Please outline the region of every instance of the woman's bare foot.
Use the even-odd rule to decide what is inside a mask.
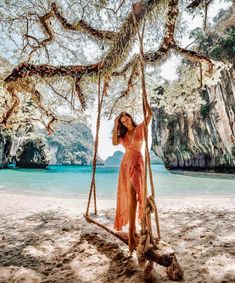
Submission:
[[[132,254],[136,246],[135,238],[131,237],[129,237],[128,244],[130,253]]]

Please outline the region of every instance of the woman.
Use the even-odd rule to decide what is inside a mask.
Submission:
[[[115,120],[112,141],[113,145],[122,144],[125,149],[125,153],[122,159],[120,166],[118,181],[117,200],[116,213],[114,227],[119,232],[129,221],[129,249],[132,253],[137,244],[136,223],[136,209],[138,203],[138,212],[139,220],[142,218],[144,202],[143,196],[144,188],[144,181],[145,177],[143,157],[141,153],[141,150],[144,138],[144,121],[138,125],[133,120],[132,116],[126,112],[122,112]],[[147,126],[152,118],[151,108],[147,102]]]

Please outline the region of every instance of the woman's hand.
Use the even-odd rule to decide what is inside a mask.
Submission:
[[[114,126],[117,127],[119,123],[120,114],[115,118],[114,122]]]

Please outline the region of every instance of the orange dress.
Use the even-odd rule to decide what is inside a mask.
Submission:
[[[128,199],[128,182],[131,182],[133,185],[136,193],[138,206],[138,215],[141,220],[143,213],[143,208],[144,202],[143,198],[145,174],[144,165],[144,161],[141,152],[144,136],[144,121],[135,128],[133,136],[131,140],[126,134],[124,138],[119,138],[120,143],[125,147],[125,153],[121,162],[119,172],[117,193],[116,214],[115,218],[114,229],[118,231],[122,230],[122,226],[125,226],[128,222],[129,218]]]

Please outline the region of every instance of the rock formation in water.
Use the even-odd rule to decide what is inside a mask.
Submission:
[[[218,172],[235,172],[235,86],[234,82],[235,74],[231,66],[227,68],[218,66],[217,68],[220,78],[218,82],[210,85],[205,84],[203,88],[190,94],[185,93],[183,88],[181,93],[174,94],[174,88],[171,88],[171,95],[165,97],[164,92],[164,88],[159,88],[156,102],[153,108],[153,114],[152,133],[153,143],[152,148],[156,153],[164,162],[166,168],[171,169],[191,170],[198,171],[210,170]]]
[[[48,143],[49,148],[52,154],[51,164],[62,165],[91,165],[93,158],[93,138],[92,133],[89,127],[82,123],[76,122],[68,124],[69,123],[60,123],[59,127],[53,134],[49,136],[45,135]],[[97,164],[104,164],[102,159],[98,157]]]
[[[45,168],[49,163],[50,155],[46,148],[46,141],[41,135],[34,133],[34,129],[33,125],[28,123],[23,126],[22,125],[17,128],[7,128],[3,126],[0,127],[0,168],[6,168],[10,164],[16,164],[17,167],[26,168]]]
[[[115,151],[113,155],[108,157],[105,161],[105,165],[119,165],[124,154],[122,151]],[[159,157],[157,157],[155,153],[151,150],[150,152],[150,156],[151,164],[161,164],[163,163]]]
[[[32,135],[22,138],[19,146],[16,152],[16,167],[25,168],[45,168],[48,166],[50,159],[50,154],[46,147],[46,143],[45,139],[41,136],[33,134],[30,134]]]
[[[54,134],[49,136],[45,133],[42,135],[35,132],[36,130],[28,129],[27,125],[19,127],[16,131],[0,129],[0,168],[5,168],[10,163],[15,163],[17,167],[32,168],[45,168],[48,164],[63,165],[91,165],[93,158],[93,139],[91,131],[86,125],[77,122],[72,124],[66,124],[64,123],[60,125],[58,130]],[[97,164],[102,166],[104,163],[102,159],[98,157]]]
[[[105,159],[105,165],[119,165],[121,161],[124,154],[122,151],[115,151],[112,156],[109,156],[109,157]]]
[[[235,55],[234,50],[235,30],[234,25],[235,21],[234,12],[234,6],[228,11],[223,11],[215,21],[216,25],[207,33],[198,28],[191,32],[196,42],[193,47],[196,51],[204,54],[212,59],[214,64],[212,73],[208,73],[208,66],[197,66],[184,60],[178,70],[179,78],[176,82],[159,85],[155,88],[155,94],[152,98],[153,113],[152,134],[153,141],[152,148],[155,152],[163,161],[167,169],[176,169],[200,171],[212,171],[230,173],[235,173],[235,79],[234,62]]]
[[[41,140],[40,135],[35,134],[38,132],[42,132],[38,129],[32,129],[32,124],[35,125],[35,121],[40,120],[41,114],[38,107],[35,104],[35,97],[21,93],[17,94],[20,99],[20,107],[12,113],[4,130],[4,124],[0,130],[0,168],[6,167],[11,162],[15,163],[20,167],[34,168],[37,167],[45,167],[48,163],[48,154],[45,147],[48,146],[52,156],[50,164],[79,165],[88,165],[92,164],[93,156],[93,139],[91,131],[87,126],[79,122],[71,124],[63,123],[58,127],[58,131],[48,137],[47,133],[44,132],[45,141]],[[11,96],[4,88],[4,79],[14,67],[5,59],[0,56],[0,120],[1,122],[6,114],[6,110],[10,108],[13,102]],[[103,164],[103,162],[98,156],[98,164]],[[46,119],[43,124],[48,123]]]

